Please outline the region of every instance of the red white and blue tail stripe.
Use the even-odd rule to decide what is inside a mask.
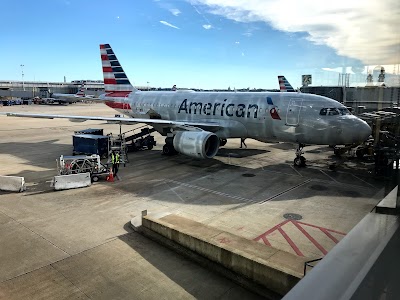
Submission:
[[[79,90],[75,95],[78,97],[85,97],[85,86],[83,82]]]
[[[281,93],[282,92],[295,92],[294,88],[291,85],[285,77],[286,76],[278,76],[278,79]]]
[[[100,51],[102,63],[104,81],[105,91],[107,97],[126,97],[130,93],[135,90],[131,84],[112,49],[109,44],[100,44]]]

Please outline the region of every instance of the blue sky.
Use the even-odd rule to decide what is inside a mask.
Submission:
[[[27,80],[56,81],[84,79],[103,79],[98,44],[107,42],[112,46],[131,82],[136,85],[148,85],[158,87],[169,87],[175,84],[179,87],[208,88],[278,88],[277,75],[285,75],[295,88],[301,86],[301,74],[313,74],[313,84],[337,84],[339,71],[346,66],[358,67],[359,74],[354,74],[353,81],[362,80],[366,75],[366,66],[385,65],[390,72],[397,68],[392,65],[400,62],[400,51],[398,10],[400,5],[395,0],[369,1],[355,1],[350,8],[345,1],[339,0],[328,9],[314,1],[236,0],[177,0],[169,1],[139,0],[135,1],[123,0],[114,1],[92,0],[22,0],[6,1],[3,6],[1,39],[2,65],[0,72],[0,80],[21,80],[21,63]],[[382,29],[390,33],[374,36],[369,27],[372,21],[374,31]],[[377,8],[382,11],[379,17],[375,17]],[[391,28],[398,33],[390,34]]]

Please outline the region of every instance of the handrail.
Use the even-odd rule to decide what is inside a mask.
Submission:
[[[134,131],[145,127],[149,127],[149,125],[145,124],[147,125],[143,125],[139,127],[137,127],[135,128],[124,132],[124,134],[125,134],[131,131],[134,132]]]
[[[311,263],[322,260],[324,258],[317,258],[319,259],[315,259],[313,260],[307,261],[304,263],[304,267],[303,276],[307,275],[306,274],[306,272],[307,266],[313,268],[314,266],[309,263]]]

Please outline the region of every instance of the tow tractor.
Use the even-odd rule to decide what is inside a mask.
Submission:
[[[94,155],[86,156],[83,155],[79,156],[67,156],[61,155],[57,163],[57,167],[58,175],[68,175],[72,174],[85,173],[89,172],[91,174],[91,178],[92,182],[96,182],[103,177],[107,177],[110,173],[110,169],[108,164],[102,164],[99,155],[93,154]]]
[[[352,157],[356,157],[360,159],[361,159],[366,155],[373,155],[374,147],[374,140],[375,139],[371,138],[359,145],[334,146],[333,147],[334,154],[339,157],[347,153]]]

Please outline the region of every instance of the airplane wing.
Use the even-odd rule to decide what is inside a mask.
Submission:
[[[183,130],[197,130],[201,129],[206,130],[211,132],[215,132],[222,128],[222,126],[215,122],[207,122],[207,123],[187,121],[173,121],[158,119],[136,118],[114,117],[85,116],[67,115],[38,114],[23,113],[4,112],[0,112],[0,115],[3,115],[11,117],[39,118],[50,119],[67,119],[72,122],[84,122],[88,120],[99,121],[105,121],[108,123],[130,125],[138,123],[144,123],[150,125],[158,125],[162,127],[178,129]]]

